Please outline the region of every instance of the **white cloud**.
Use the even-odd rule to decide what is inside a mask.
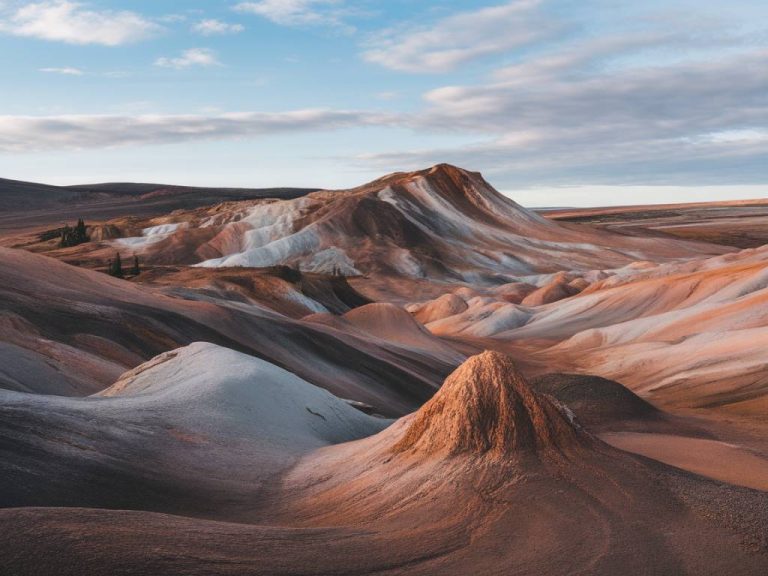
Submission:
[[[702,144],[714,143],[737,144],[768,144],[768,127],[762,129],[750,128],[730,130],[724,130],[703,135],[696,141]]]
[[[0,32],[14,35],[75,44],[96,44],[115,46],[137,41],[147,37],[161,30],[160,26],[136,13],[128,11],[92,10],[85,8],[83,4],[64,0],[55,0],[27,4],[13,10],[0,11]]]
[[[261,1],[241,2],[234,6],[234,10],[243,13],[255,14],[278,24],[291,26],[300,25],[342,25],[340,14],[334,7],[340,4],[340,0],[259,0]]]
[[[247,112],[205,115],[85,115],[33,116],[0,116],[0,152],[24,152],[44,150],[65,150],[112,147],[124,145],[147,145],[211,139],[227,139],[293,132],[322,131],[369,125],[389,125],[398,120],[392,116],[364,112],[305,109],[278,113]]]
[[[554,31],[553,25],[539,17],[536,10],[541,0],[518,0],[500,5],[458,13],[442,19],[429,26],[400,26],[381,32],[369,42],[362,56],[366,60],[394,70],[415,73],[428,72],[432,73],[449,71],[466,62],[485,56],[505,52],[540,39]]]
[[[160,57],[155,61],[155,65],[161,67],[180,69],[186,69],[194,66],[207,67],[218,65],[220,64],[216,57],[215,53],[211,50],[206,48],[193,48],[183,51],[181,55],[177,57]]]
[[[422,133],[462,134],[474,139],[471,145],[410,150],[360,156],[364,165],[382,170],[405,169],[446,161],[501,175],[499,184],[509,186],[577,184],[704,184],[765,182],[765,159],[768,155],[768,50],[743,49],[716,58],[687,55],[682,59],[650,66],[643,58],[616,66],[615,61],[650,46],[683,52],[685,39],[652,40],[630,37],[617,40],[599,40],[561,47],[559,52],[536,56],[495,72],[486,84],[441,87],[425,94],[426,108],[409,119],[409,125]]]
[[[245,28],[240,24],[229,23],[214,19],[205,19],[196,23],[192,26],[192,30],[197,33],[206,36],[219,35],[236,34],[242,32]]]
[[[278,113],[222,114],[214,111],[192,116],[151,116],[132,110],[109,116],[0,117],[0,151],[52,150],[234,138],[251,138],[261,135],[370,126],[411,129],[424,148],[409,150],[408,139],[371,139],[370,150],[383,153],[361,155],[357,161],[368,170],[394,171],[447,161],[486,171],[503,187],[558,186],[565,184],[702,184],[766,182],[765,160],[768,156],[768,51],[763,47],[705,34],[641,31],[619,37],[586,37],[577,41],[560,39],[545,52],[542,48],[504,57],[504,65],[483,80],[456,86],[442,86],[425,94],[422,108],[411,113],[382,114],[364,111],[306,110]],[[477,34],[478,26],[487,31],[488,42],[473,46],[455,23],[456,35],[450,35],[443,19],[435,27],[441,34],[424,36],[414,45],[404,32],[399,59],[413,52],[413,69],[421,68],[429,53],[440,56],[429,61],[430,70],[471,57],[498,44],[493,38],[494,25],[484,28],[471,18],[465,24]],[[211,51],[199,48],[158,60],[157,65],[179,68],[214,65],[217,59]],[[368,87],[371,103],[395,97],[390,87]],[[444,55],[445,40],[459,51]],[[395,142],[389,152],[385,141]]]
[[[50,73],[65,75],[80,76],[85,73],[80,69],[72,67],[47,67],[45,68],[40,68],[39,72]]]

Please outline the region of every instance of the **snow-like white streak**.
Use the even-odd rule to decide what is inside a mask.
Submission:
[[[319,235],[316,231],[314,225],[310,225],[299,232],[283,238],[278,239],[260,247],[251,248],[239,253],[202,262],[196,265],[202,267],[267,267],[285,263],[303,256],[307,256],[320,248],[322,243]]]
[[[276,240],[287,237],[295,231],[294,222],[302,217],[315,201],[307,198],[299,198],[299,199],[255,205],[241,221],[253,228],[246,233],[243,245],[246,251],[262,247]]]
[[[438,215],[438,219],[434,222],[444,232],[453,236],[470,240],[475,239],[480,228],[485,228],[480,223],[470,220],[437,192],[433,190],[426,179],[420,178],[406,184],[408,191],[422,204],[429,210]]]
[[[300,198],[293,200],[258,204],[249,209],[242,219],[237,222],[231,222],[228,226],[241,225],[251,226],[243,235],[241,251],[229,253],[219,258],[209,259],[196,265],[202,267],[266,267],[285,263],[308,256],[323,246],[316,224],[312,224],[295,232],[295,221],[299,219],[318,202],[309,198]]]
[[[400,249],[393,253],[389,260],[390,265],[396,270],[401,273],[413,277],[424,277],[425,273],[421,265],[413,256],[410,251],[404,249]]]
[[[435,334],[460,334],[476,337],[490,337],[502,332],[523,326],[531,319],[531,313],[524,308],[508,303],[498,301],[491,297],[479,296],[467,300],[469,308],[464,312],[431,322],[426,326]]]
[[[313,299],[308,297],[301,292],[291,289],[282,294],[281,295],[283,299],[300,305],[304,307],[312,313],[328,313],[329,311],[326,307]]]
[[[331,246],[314,254],[310,260],[300,263],[300,269],[305,271],[329,274],[337,272],[345,276],[352,276],[361,275],[361,272],[356,268],[353,260],[347,255],[345,251],[335,246]]]
[[[146,237],[161,236],[169,235],[181,228],[187,227],[187,223],[168,223],[145,228],[142,231],[142,236]]]
[[[142,236],[134,237],[120,238],[113,241],[113,244],[121,247],[130,248],[134,250],[140,250],[150,245],[163,240],[167,238],[179,230],[188,227],[188,223],[184,222],[182,223],[168,223],[149,227],[142,229]]]

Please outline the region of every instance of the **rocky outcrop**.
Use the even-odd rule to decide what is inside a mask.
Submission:
[[[392,449],[396,452],[418,452],[426,454],[456,455],[464,453],[482,454],[500,458],[522,452],[534,453],[552,450],[560,450],[578,442],[580,433],[564,408],[557,405],[554,399],[534,392],[517,369],[510,356],[496,352],[488,351],[470,358],[448,377],[439,392],[417,412],[407,431]]]

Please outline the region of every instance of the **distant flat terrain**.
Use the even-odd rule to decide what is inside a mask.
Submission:
[[[551,220],[586,224],[615,232],[635,234],[639,231],[666,234],[690,240],[696,240],[742,248],[753,248],[768,243],[768,199],[754,199],[750,200],[698,203],[582,208],[561,208],[541,211],[542,215]]]

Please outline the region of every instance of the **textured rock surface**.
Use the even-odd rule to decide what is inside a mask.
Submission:
[[[500,458],[512,456],[519,451],[536,452],[560,448],[576,441],[576,430],[561,410],[553,404],[553,400],[533,392],[509,356],[497,352],[487,351],[469,359],[447,378],[439,392],[418,411],[403,437],[393,448],[394,452],[409,451],[420,452],[426,455],[445,453],[452,455],[463,453],[485,454]]]

